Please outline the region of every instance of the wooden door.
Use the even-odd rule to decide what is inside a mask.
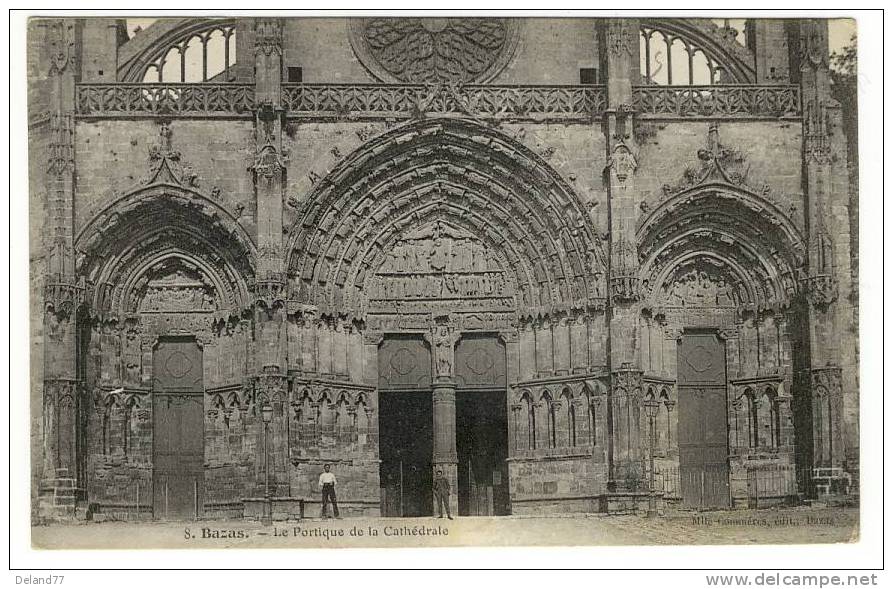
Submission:
[[[686,333],[678,349],[678,438],[683,505],[692,508],[724,508],[730,505],[729,486],[728,439],[725,346],[714,333]]]
[[[161,519],[198,519],[202,512],[204,489],[204,460],[202,358],[201,351],[193,340],[168,340],[160,342],[154,357],[153,408],[154,418],[154,443],[153,506],[155,517]]]

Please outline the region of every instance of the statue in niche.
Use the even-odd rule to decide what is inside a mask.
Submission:
[[[466,272],[470,268],[472,259],[468,241],[463,239],[464,240],[458,240],[453,244],[452,255],[452,263],[450,267],[450,271],[457,272]]]
[[[671,306],[681,307],[685,305],[685,299],[682,288],[682,285],[679,280],[675,280],[671,287],[668,299],[668,305]]]
[[[446,270],[450,254],[449,251],[449,243],[442,237],[442,227],[438,224],[435,230],[435,235],[431,245],[429,260],[430,269],[437,272],[442,272]]]
[[[715,302],[717,306],[734,306],[735,303],[731,288],[727,284],[724,278],[720,277],[717,283]]]
[[[450,376],[452,372],[453,351],[452,347],[453,343],[453,338],[448,327],[444,326],[435,327],[434,338],[435,370],[438,376]]]

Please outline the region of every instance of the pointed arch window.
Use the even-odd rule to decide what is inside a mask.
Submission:
[[[159,37],[158,41],[150,46],[124,65],[122,79],[126,82],[159,83],[222,83],[235,81],[236,49],[236,19],[190,19]],[[152,29],[147,29],[135,35],[152,35]]]

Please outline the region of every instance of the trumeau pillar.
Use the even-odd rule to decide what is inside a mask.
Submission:
[[[831,98],[827,22],[822,20],[802,20],[800,24],[800,73],[803,110],[803,149],[806,197],[806,229],[808,240],[808,267],[801,286],[807,298],[810,375],[802,377],[809,387],[813,414],[813,462],[814,466],[841,467],[844,460],[840,350],[840,338],[845,337],[838,325],[838,298],[839,278],[836,266],[835,249],[845,244],[835,244],[832,213],[834,196],[834,156],[832,148],[832,128],[840,126],[839,105]]]
[[[500,332],[499,337],[505,346],[506,354],[506,378],[508,383],[518,383],[521,379],[521,372],[520,367],[521,359],[519,330],[514,328]],[[516,454],[519,442],[514,438],[517,431],[518,418],[521,406],[517,404],[517,397],[516,390],[508,388],[506,398],[506,414],[511,419],[508,423],[508,438],[507,443],[508,457],[513,458]]]
[[[433,457],[432,461],[434,472],[442,469],[451,486],[450,507],[452,513],[458,513],[458,459],[456,441],[456,385],[454,373],[455,347],[458,340],[458,332],[451,326],[441,324],[435,326],[431,335],[433,387]]]
[[[286,315],[287,289],[283,258],[283,195],[287,160],[282,147],[283,112],[280,101],[282,50],[282,20],[273,18],[256,18],[254,22],[255,93],[257,106],[255,130],[256,142],[255,162],[249,170],[253,171],[257,209],[257,233],[258,253],[254,299],[254,308],[257,377],[254,384],[258,398],[273,400],[277,395],[284,396],[287,389],[287,342]],[[285,451],[281,446],[287,444],[287,436],[274,436],[272,454],[280,455]]]
[[[46,274],[44,278],[44,381],[42,405],[43,409],[43,471],[41,477],[41,493],[52,500],[42,505],[50,507],[46,516],[73,516],[75,505],[75,490],[85,482],[77,480],[82,450],[77,443],[77,429],[81,388],[77,380],[76,353],[77,311],[86,299],[85,284],[76,279],[73,243],[75,171],[74,146],[74,100],[79,71],[77,48],[81,24],[75,18],[41,21],[48,58],[47,72],[50,82],[50,134],[48,149],[46,186],[49,234],[44,243],[46,254]]]
[[[606,26],[606,43],[608,74],[608,107],[605,112],[606,156],[605,178],[608,191],[610,235],[610,256],[608,276],[609,300],[609,363],[611,374],[611,388],[609,392],[608,418],[611,435],[609,442],[609,484],[611,489],[628,491],[639,489],[642,472],[642,459],[639,441],[642,372],[636,347],[637,340],[640,290],[635,230],[637,193],[635,183],[638,149],[634,139],[631,103],[633,79],[637,74],[638,21],[631,19],[608,19]]]

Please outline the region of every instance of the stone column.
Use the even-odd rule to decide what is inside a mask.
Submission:
[[[813,438],[813,466],[840,467],[844,465],[844,426],[842,418],[841,359],[840,340],[847,337],[840,325],[838,293],[842,280],[849,284],[848,224],[836,222],[833,213],[836,202],[847,202],[848,198],[835,194],[835,178],[847,176],[839,161],[847,159],[833,152],[845,142],[833,132],[841,127],[840,106],[831,98],[827,21],[807,19],[800,21],[800,75],[803,110],[803,153],[806,178],[806,225],[808,240],[808,260],[806,274],[802,279],[801,287],[806,296],[808,320],[809,375],[801,377],[800,383],[808,383],[811,403],[802,404],[813,409],[812,432],[801,432]]]
[[[517,397],[518,390],[512,387],[520,380],[520,343],[518,329],[511,329],[499,332],[499,337],[505,346],[506,354],[506,377],[507,381],[506,398],[506,409],[508,428],[507,454],[509,458],[515,456],[517,444],[516,438],[517,420],[520,408]]]
[[[273,18],[256,18],[253,27],[255,93],[257,106],[255,130],[255,160],[249,171],[253,172],[257,209],[257,233],[258,253],[254,291],[254,306],[256,361],[255,392],[258,405],[258,417],[256,424],[262,437],[264,424],[260,418],[260,406],[265,400],[273,405],[273,420],[269,427],[270,482],[272,495],[289,495],[288,480],[288,461],[287,342],[286,314],[287,294],[282,236],[283,218],[283,195],[287,160],[282,147],[282,130],[284,114],[280,104],[282,50],[282,20]],[[264,458],[262,449],[257,453],[258,471],[263,478]],[[263,492],[264,480],[257,486]]]
[[[608,107],[605,112],[606,154],[605,178],[608,194],[610,233],[610,256],[608,273],[609,363],[611,374],[611,388],[608,395],[609,455],[609,488],[616,490],[636,490],[641,486],[642,454],[639,441],[647,424],[641,419],[641,372],[638,349],[640,282],[635,230],[638,193],[635,186],[638,148],[633,134],[632,89],[633,80],[638,76],[638,21],[634,19],[609,19],[606,24],[608,75]]]
[[[88,292],[84,281],[76,279],[73,243],[74,190],[75,180],[74,136],[75,85],[78,81],[80,69],[77,41],[82,23],[75,19],[39,20],[36,26],[47,60],[41,62],[42,74],[50,81],[48,105],[50,116],[45,189],[47,202],[47,234],[44,238],[45,269],[43,289],[44,321],[44,382],[42,400],[43,417],[42,426],[43,447],[40,488],[42,515],[50,517],[69,517],[74,515],[76,491],[84,482],[78,480],[79,464],[83,459],[83,450],[78,446],[79,400],[81,388],[77,380],[77,311],[86,301]]]
[[[432,461],[434,474],[441,469],[450,483],[451,490],[450,501],[450,510],[454,515],[458,514],[458,459],[456,443],[456,386],[454,375],[455,346],[458,340],[458,335],[454,328],[444,325],[436,325],[431,336],[433,369],[433,457]],[[437,512],[436,503],[433,510]]]

